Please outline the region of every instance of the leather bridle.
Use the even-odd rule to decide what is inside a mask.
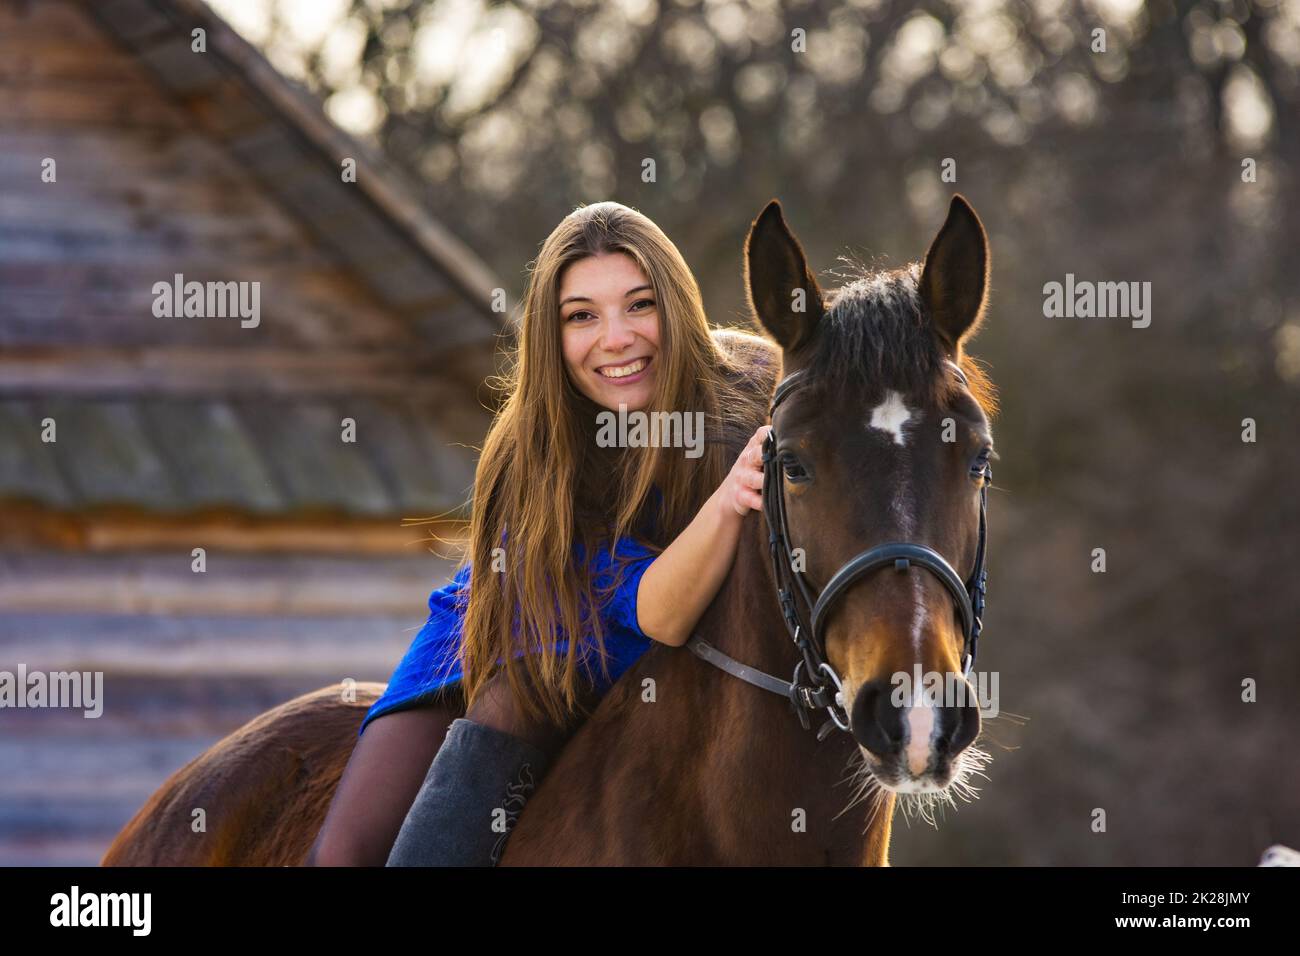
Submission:
[[[965,636],[963,677],[969,676],[975,660],[985,604],[986,586],[986,491],[993,474],[986,464],[980,491],[979,529],[975,561],[971,574],[964,582],[944,557],[928,546],[904,542],[885,543],[858,554],[838,569],[818,595],[794,560],[787,521],[781,466],[776,450],[775,426],[763,442],[763,510],[769,531],[769,546],[778,597],[786,627],[801,656],[789,683],[738,662],[693,634],[687,645],[697,656],[758,687],[787,696],[804,729],[811,729],[810,713],[824,708],[830,717],[816,735],[820,742],[835,728],[851,730],[840,678],[826,657],[824,626],[829,611],[856,581],[889,565],[902,574],[916,565],[934,574],[947,589],[960,615]],[[769,418],[792,391],[804,384],[803,371],[793,373],[778,384],[770,405]],[[948,361],[964,385],[969,383],[957,364]],[[803,605],[806,627],[796,604],[796,594]]]

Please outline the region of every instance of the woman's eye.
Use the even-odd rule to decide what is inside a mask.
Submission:
[[[567,321],[583,320],[585,318],[591,316],[591,313],[586,311],[577,311],[569,315]]]
[[[645,306],[651,308],[655,306],[654,300],[648,299],[641,299],[633,303],[631,309],[635,311],[644,311],[644,309],[638,309],[639,306]]]

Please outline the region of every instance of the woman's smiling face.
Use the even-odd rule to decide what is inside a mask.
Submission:
[[[646,275],[632,257],[624,253],[607,253],[576,260],[562,271],[559,300],[563,355],[571,380],[582,393],[601,407],[616,411],[621,403],[630,411],[646,409],[653,394],[659,354],[659,317],[657,297]]]

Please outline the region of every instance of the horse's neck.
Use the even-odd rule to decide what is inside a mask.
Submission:
[[[815,732],[826,719],[825,711],[812,715],[812,729],[805,730],[786,699],[727,673],[683,649],[661,649],[648,673],[656,678],[658,707],[667,702],[671,709],[644,723],[649,731],[684,734],[679,746],[673,748],[682,770],[694,778],[699,808],[723,863],[885,863],[892,798],[877,809],[872,796],[835,818],[852,802],[858,786],[850,779],[858,748],[850,736],[838,730],[819,743]],[[777,601],[763,517],[755,512],[744,523],[735,564],[716,597],[697,626],[695,634],[739,662],[789,681],[800,656],[785,628]],[[709,814],[725,807],[725,821]]]

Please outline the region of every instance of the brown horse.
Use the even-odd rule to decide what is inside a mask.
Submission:
[[[933,673],[961,680],[965,635],[952,593],[937,574],[914,566],[910,573],[871,572],[857,578],[828,610],[820,633],[825,659],[843,682],[837,710],[851,729],[820,740],[797,720],[789,700],[732,676],[684,649],[655,645],[615,684],[557,757],[511,833],[501,865],[886,865],[895,800],[914,801],[922,810],[971,792],[965,781],[987,757],[972,745],[981,725],[975,706],[911,694],[899,702],[889,692],[900,674]],[[881,542],[912,542],[933,550],[962,572],[976,565],[983,476],[991,448],[992,387],[962,351],[984,313],[989,253],[983,227],[967,203],[957,196],[924,261],[892,272],[865,274],[825,298],[775,201],[751,225],[744,259],[751,309],[782,349],[783,372],[804,379],[774,413],[781,486],[791,545],[798,547],[807,581],[819,590],[852,557]],[[355,703],[343,703],[339,687],[324,688],[263,714],[173,775],[118,836],[102,862],[106,865],[298,865],[306,858],[379,685],[359,685]],[[800,658],[783,618],[763,514],[750,514],[729,576],[696,628],[698,635],[732,658],[769,675],[792,675]],[[195,833],[196,808],[203,808],[207,830]]]

